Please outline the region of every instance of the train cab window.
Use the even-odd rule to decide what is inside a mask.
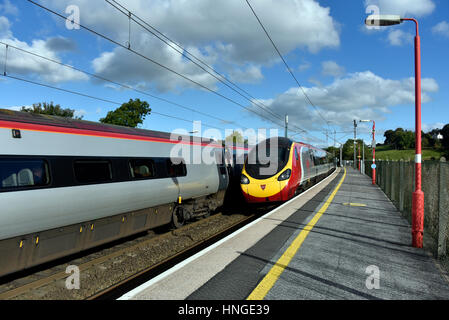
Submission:
[[[78,182],[83,183],[100,183],[110,181],[112,180],[112,174],[111,165],[109,161],[99,160],[100,161],[90,160],[80,160],[74,162],[74,167],[75,177]]]
[[[185,176],[187,175],[187,171],[186,166],[183,159],[173,159],[173,162],[170,158],[166,160],[166,165],[169,178],[170,177],[176,177]]]
[[[296,160],[299,160],[299,157],[298,150],[295,146],[295,156]]]
[[[150,159],[133,159],[129,161],[130,173],[132,178],[141,179],[147,179],[155,177],[154,161]]]
[[[36,186],[44,186],[49,184],[50,180],[48,165],[45,160],[23,159],[0,159],[0,189]]]

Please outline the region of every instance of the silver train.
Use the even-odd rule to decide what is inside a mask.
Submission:
[[[170,134],[161,132],[129,128],[50,116],[39,115],[0,109],[0,276],[11,273],[159,226],[171,223],[177,228],[190,218],[207,214],[222,205],[229,182],[225,149],[210,140],[195,141],[193,137],[185,136],[179,138],[192,149],[209,155],[212,161],[195,164],[194,159],[195,152],[190,152],[189,159],[171,157],[170,152],[177,141],[170,140]]]

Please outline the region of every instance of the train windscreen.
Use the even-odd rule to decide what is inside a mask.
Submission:
[[[291,143],[291,141],[287,139],[276,139],[276,141],[270,139],[260,143],[256,147],[251,150],[245,163],[246,172],[252,177],[256,179],[265,179],[273,176],[280,172],[284,168],[288,161]],[[274,152],[272,157],[272,152]]]

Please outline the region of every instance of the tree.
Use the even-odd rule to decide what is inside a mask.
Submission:
[[[113,111],[108,112],[105,118],[101,118],[99,121],[103,123],[125,126],[134,128],[138,126],[138,124],[142,124],[145,117],[151,113],[151,109],[146,101],[140,101],[140,99],[130,99],[129,102],[123,103],[120,107]]]
[[[52,115],[68,118],[71,118],[81,120],[83,116],[74,116],[75,110],[71,109],[68,108],[64,109],[58,104],[54,105],[53,102],[48,103],[44,102],[42,103],[34,103],[31,108],[26,107],[22,105],[21,111],[24,112],[39,114]]]
[[[393,144],[393,140],[395,132],[392,130],[388,130],[386,131],[385,131],[384,135],[385,139],[384,144],[387,145],[391,145]]]
[[[238,131],[233,131],[233,133],[229,135],[225,138],[226,142],[232,142],[234,144],[238,143],[239,144],[243,144],[244,142],[244,140],[242,134]]]
[[[393,141],[393,142],[395,149],[400,150],[402,150],[414,148],[415,142],[414,136],[414,132],[406,130],[405,131],[401,128],[399,128],[395,130]]]

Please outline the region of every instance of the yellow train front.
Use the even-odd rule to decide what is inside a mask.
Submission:
[[[294,142],[290,139],[279,137],[275,137],[263,141],[257,145],[250,151],[243,167],[240,184],[245,200],[249,203],[257,203],[280,202],[288,200],[295,196],[300,190],[308,184],[315,182],[318,177],[326,175],[334,168],[331,157],[325,151],[306,144]]]

